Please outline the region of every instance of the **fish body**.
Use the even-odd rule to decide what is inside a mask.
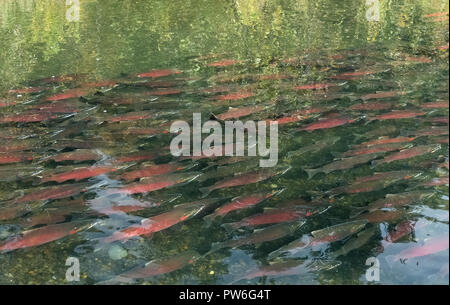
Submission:
[[[359,111],[374,111],[385,110],[389,109],[393,107],[393,105],[385,102],[383,103],[375,103],[369,102],[371,103],[367,103],[355,104],[349,107],[350,110]]]
[[[72,152],[69,152],[63,153],[47,158],[47,160],[52,160],[56,162],[73,161],[79,162],[86,161],[96,160],[100,160],[101,157],[96,151],[83,149],[79,149]]]
[[[309,131],[309,132],[322,129],[327,129],[336,127],[355,122],[355,120],[353,119],[347,118],[343,117],[345,118],[334,118],[324,119],[314,123],[312,123],[300,129],[297,130],[300,131]]]
[[[33,201],[46,200],[60,199],[70,197],[86,191],[84,184],[73,184],[69,185],[64,185],[56,187],[44,188],[36,191],[32,191],[25,195],[15,200],[16,203],[24,203]]]
[[[218,119],[224,121],[224,120],[233,119],[237,119],[241,117],[243,117],[262,111],[264,108],[260,106],[248,106],[250,107],[236,108],[230,108],[230,110],[224,113],[214,116]]]
[[[77,98],[91,94],[90,93],[90,91],[85,89],[71,89],[62,93],[50,96],[46,98],[46,101],[57,101],[75,98]]]
[[[378,99],[389,98],[396,97],[400,95],[403,95],[404,93],[396,91],[390,91],[388,92],[381,92],[370,94],[368,94],[362,97],[363,100]]]
[[[249,196],[243,196],[236,198],[231,202],[215,210],[216,211],[212,214],[204,218],[210,221],[218,216],[224,216],[233,211],[249,208],[254,206],[270,198],[280,191],[276,191],[266,194],[260,194],[260,193],[248,195]]]
[[[366,220],[370,223],[381,223],[385,222],[389,223],[397,220],[405,215],[403,211],[401,210],[383,211],[385,210],[374,210],[374,211],[364,214],[359,215],[359,216],[355,218],[361,220]]]
[[[19,236],[11,240],[6,242],[0,246],[0,251],[11,251],[19,249],[32,247],[42,245],[62,238],[66,236],[75,234],[79,232],[92,224],[88,224],[81,222],[70,222],[60,224],[50,225],[24,232]]]
[[[245,237],[237,239],[225,241],[225,242],[214,244],[212,248],[208,253],[208,254],[219,250],[225,248],[237,248],[245,245],[260,244],[264,242],[272,241],[292,234],[301,227],[304,223],[304,221],[299,221],[297,222],[285,223],[273,225],[265,228],[256,230],[251,234]]]
[[[335,84],[329,83],[313,83],[315,84],[310,84],[298,86],[294,87],[295,90],[321,90],[336,86]]]
[[[320,151],[324,149],[329,146],[333,145],[340,140],[340,137],[330,137],[323,140],[320,140],[311,145],[302,147],[298,150],[287,153],[289,157],[298,156],[308,153],[311,153]]]
[[[358,147],[368,147],[387,144],[403,143],[407,143],[415,140],[415,137],[400,137],[394,138],[382,137],[375,140],[368,141],[355,146]]]
[[[180,205],[169,211],[143,220],[141,224],[133,225],[120,231],[117,231],[110,236],[103,239],[103,243],[110,243],[116,241],[125,241],[131,238],[143,235],[150,235],[168,228],[185,221],[193,217],[203,210],[206,207],[207,203],[201,202],[191,203]]]
[[[195,262],[200,256],[196,251],[188,251],[171,257],[159,259],[154,260],[149,262],[143,267],[138,267],[126,272],[119,275],[121,277],[136,279],[140,279],[169,273],[181,269],[186,266]]]
[[[230,59],[226,59],[221,61],[213,62],[206,65],[209,67],[225,67],[237,64],[240,62],[235,60]]]
[[[373,164],[375,166],[396,161],[408,159],[423,155],[425,154],[432,153],[440,149],[442,147],[439,145],[420,145],[422,146],[417,146],[407,149],[401,151],[396,153],[391,154],[387,156],[383,159],[374,161]]]
[[[181,73],[181,71],[170,69],[161,69],[159,70],[154,70],[147,72],[138,74],[137,77],[140,78],[157,78],[164,77]]]
[[[79,168],[72,171],[58,174],[55,174],[48,177],[42,178],[42,182],[54,181],[59,183],[71,180],[80,181],[89,178],[94,177],[112,172],[118,169],[108,166],[93,166],[95,167],[83,168]]]
[[[275,176],[284,174],[286,172],[291,168],[273,169],[264,169],[248,173],[241,174],[221,181],[217,183],[210,187],[200,189],[203,193],[208,194],[215,190],[234,187],[239,186],[247,185],[263,181]]]
[[[374,211],[379,209],[388,208],[396,208],[416,203],[421,201],[434,195],[434,193],[430,192],[416,191],[407,192],[396,194],[387,194],[384,199],[378,200],[368,205],[367,208],[368,211]]]
[[[239,91],[241,92],[237,92],[224,95],[221,95],[213,98],[214,100],[225,101],[232,101],[244,99],[251,97],[253,97],[255,94],[251,92],[245,91]]]
[[[326,229],[317,230],[310,233],[314,237],[311,241],[312,245],[325,242],[332,242],[344,239],[346,237],[359,231],[367,225],[367,221],[362,220],[359,220],[340,224],[325,228]]]
[[[147,119],[153,118],[152,117],[153,114],[149,112],[131,112],[123,115],[119,115],[111,118],[108,118],[107,121],[111,123],[123,122],[130,121],[135,121]]]
[[[415,118],[415,117],[422,116],[426,114],[425,112],[402,110],[394,110],[394,111],[376,116],[377,117],[372,118],[372,120],[390,120]]]
[[[367,243],[375,234],[377,230],[377,226],[373,226],[358,233],[354,238],[349,240],[340,248],[329,256],[330,259],[335,259],[341,256],[345,256],[346,255],[352,251],[358,249]]]
[[[343,157],[349,157],[353,156],[371,154],[381,152],[389,152],[397,150],[404,148],[408,144],[402,143],[390,143],[388,144],[382,144],[374,145],[369,147],[359,148],[348,151],[343,154]]]
[[[299,220],[303,218],[311,216],[319,212],[321,209],[314,208],[310,208],[290,207],[292,208],[276,209],[271,209],[263,213],[248,217],[238,222],[226,224],[222,225],[226,228],[235,230],[244,227],[253,227],[261,225],[274,224],[294,221]]]
[[[293,275],[302,275],[308,272],[317,272],[323,270],[330,270],[342,264],[338,261],[326,260],[285,260],[283,261],[271,263],[270,265],[260,267],[254,270],[248,272],[233,282],[236,282],[244,279],[249,280],[256,278],[263,277],[274,278]]]
[[[140,168],[140,169],[128,172],[121,175],[121,179],[130,181],[133,180],[140,178],[149,177],[166,174],[178,171],[183,169],[183,167],[177,164],[173,163],[166,163],[168,164],[153,165],[145,166]]]
[[[365,227],[368,222],[367,220],[357,220],[359,221],[354,221],[340,224],[323,229],[311,232],[311,237],[305,235],[300,238],[295,240],[283,247],[270,253],[268,257],[272,258],[280,256],[289,256],[294,255],[298,252],[306,248],[319,245],[333,242],[341,240],[359,231]]]
[[[364,164],[378,157],[380,155],[377,153],[371,153],[373,154],[359,155],[347,158],[343,158],[339,160],[326,165],[320,168],[312,169],[305,169],[308,175],[309,179],[313,178],[317,173],[323,173],[327,174],[335,171],[349,169],[355,167],[353,166]]]
[[[360,193],[369,192],[382,189],[393,183],[394,183],[400,180],[408,180],[415,176],[420,174],[407,171],[393,171],[395,172],[377,173],[371,176],[357,178],[351,185],[336,188],[331,190],[330,193],[335,195],[343,193],[352,194]]]
[[[0,123],[33,123],[46,121],[57,118],[57,116],[49,112],[36,112],[38,113],[31,112],[27,112],[29,113],[25,113],[14,115],[0,116]]]
[[[394,230],[389,231],[389,232],[385,238],[385,242],[389,244],[390,243],[394,243],[396,242],[405,236],[413,232],[414,232],[415,228],[416,222],[408,220],[406,220],[396,225]]]
[[[449,108],[449,101],[436,101],[438,102],[425,103],[419,106],[422,108],[430,109],[443,108]]]
[[[33,160],[33,158],[30,154],[16,153],[12,154],[6,153],[0,153],[0,165],[4,164],[8,164],[19,163],[25,162]]]
[[[200,175],[197,173],[183,173],[179,174],[171,174],[163,176],[156,176],[148,178],[144,178],[139,182],[124,186],[124,187],[113,191],[112,193],[119,193],[131,195],[133,194],[146,193],[154,191],[159,190],[196,179]]]

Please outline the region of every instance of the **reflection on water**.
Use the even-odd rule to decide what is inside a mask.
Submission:
[[[0,284],[66,283],[66,258],[75,256],[80,262],[80,283],[247,284],[317,284],[368,283],[366,260],[375,256],[380,263],[380,284],[448,284],[448,7],[446,1],[381,2],[379,22],[367,20],[365,1],[203,1],[81,1],[80,22],[67,22],[65,2],[20,0],[0,2],[0,191]],[[261,170],[258,157],[173,157],[170,153],[170,126],[176,119],[191,122],[193,112],[201,113],[203,118],[279,121],[279,161],[277,167]]]

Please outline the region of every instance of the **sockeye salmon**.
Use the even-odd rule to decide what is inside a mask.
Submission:
[[[162,69],[160,70],[155,70],[144,73],[141,73],[136,76],[139,78],[158,78],[173,75],[182,73],[181,71],[169,69]]]
[[[233,187],[246,185],[255,183],[263,181],[275,176],[281,175],[287,172],[290,168],[289,166],[288,168],[274,169],[264,169],[253,172],[243,174],[230,178],[218,182],[210,187],[202,188],[199,190],[206,195],[215,190]]]
[[[356,120],[348,118],[331,118],[327,119],[324,119],[314,123],[312,123],[308,125],[307,126],[297,130],[298,131],[312,131],[316,130],[332,128],[355,122]]]
[[[368,221],[366,220],[357,220],[359,221],[354,221],[340,224],[315,231],[311,232],[311,237],[306,235],[284,246],[279,249],[272,252],[268,255],[269,259],[281,256],[291,256],[306,248],[324,244],[326,244],[344,239],[349,236],[356,233],[361,230],[367,225]]]
[[[28,231],[22,232],[21,235],[11,240],[6,242],[0,246],[0,251],[10,251],[42,245],[62,238],[66,236],[75,234],[79,232],[92,226],[94,224],[90,223],[86,224],[85,222],[72,222],[68,223],[64,223],[46,226],[35,229]]]
[[[374,161],[373,164],[375,166],[382,165],[380,164],[390,163],[395,161],[408,159],[430,153],[433,153],[441,149],[441,145],[421,145],[423,146],[418,146],[403,150],[397,153],[394,153],[385,157],[384,159]]]
[[[270,198],[281,191],[274,191],[267,194],[254,194],[245,196],[241,196],[233,199],[231,203],[226,204],[223,206],[218,208],[211,214],[203,218],[210,223],[213,219],[219,216],[224,216],[233,211],[247,208],[252,207]]]
[[[377,158],[380,155],[377,153],[372,153],[374,154],[360,155],[341,159],[332,163],[326,165],[320,168],[312,169],[303,169],[307,172],[309,179],[313,178],[316,174],[321,173],[328,174],[335,171],[353,168],[354,166],[363,164],[367,163],[372,160]]]
[[[383,198],[371,203],[366,207],[361,207],[354,210],[358,212],[368,211],[371,212],[381,209],[390,208],[397,208],[402,207],[408,205],[415,204],[424,200],[432,196],[435,193],[430,192],[416,191],[407,192],[396,194],[388,194]],[[353,217],[359,214],[353,213]]]
[[[111,193],[119,193],[132,195],[133,194],[146,193],[162,189],[182,183],[189,182],[195,180],[201,174],[195,173],[184,173],[180,174],[170,174],[163,177],[159,176],[142,179],[140,182],[124,186],[123,188],[112,190]]]
[[[382,120],[401,119],[407,119],[425,115],[426,114],[425,112],[411,111],[396,110],[389,113],[379,115],[371,119],[372,120]]]
[[[273,224],[296,221],[306,217],[308,217],[320,212],[323,208],[293,207],[288,208],[276,209],[265,209],[264,213],[259,214],[245,218],[239,222],[223,224],[223,227],[229,231],[238,229],[242,227],[253,227],[262,225]]]
[[[16,203],[22,203],[34,201],[60,199],[70,197],[86,191],[85,185],[81,184],[74,184],[70,185],[65,185],[56,187],[44,188],[36,191],[32,191],[25,195],[15,200]]]
[[[203,210],[207,205],[208,201],[202,202],[201,201],[196,203],[190,203],[179,205],[167,212],[142,220],[140,224],[133,225],[125,229],[116,232],[112,235],[103,239],[102,242],[109,243],[116,241],[126,241],[131,238],[143,235],[149,235],[161,231],[181,222],[183,222],[193,217]]]
[[[116,171],[117,169],[113,167],[109,166],[95,166],[87,168],[79,168],[69,172],[61,173],[52,175],[48,177],[42,178],[42,182],[54,181],[59,183],[67,181],[72,180],[78,181],[97,176]]]
[[[175,163],[169,163],[165,164],[153,165],[144,166],[138,169],[133,171],[127,172],[121,175],[121,179],[131,181],[139,178],[150,177],[174,172],[179,171],[185,168],[185,167]]]
[[[193,250],[189,250],[180,254],[169,257],[158,259],[153,260],[147,263],[142,266],[138,266],[111,279],[98,284],[129,283],[136,279],[143,279],[169,273],[183,268],[188,265],[195,263],[197,259],[201,258],[200,254]]]
[[[228,248],[237,248],[246,245],[258,245],[265,242],[271,241],[290,235],[294,234],[300,227],[304,225],[304,221],[299,221],[295,222],[285,223],[273,225],[262,229],[257,229],[251,234],[245,237],[213,244],[211,249],[205,256],[221,249]]]

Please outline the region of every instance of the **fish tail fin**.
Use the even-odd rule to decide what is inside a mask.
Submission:
[[[215,243],[213,243],[210,250],[203,255],[202,258],[203,258],[221,249],[222,248],[222,244],[219,242]]]
[[[304,169],[304,170],[308,175],[308,179],[312,179],[315,175],[321,172],[321,169]]]
[[[213,190],[209,187],[204,187],[199,189],[200,191],[203,195],[202,197],[204,198],[208,196],[212,191]]]
[[[278,248],[277,250],[275,250],[269,253],[268,255],[268,259],[272,260],[280,256],[281,253]]]
[[[208,175],[204,175],[200,176],[197,180],[200,182],[203,182],[209,179]]]
[[[372,161],[370,166],[372,167],[370,168],[374,168],[380,165],[381,164],[383,164],[383,160],[382,159],[380,160],[374,160]]]
[[[208,215],[204,217],[203,218],[205,222],[207,227],[210,227],[212,224],[216,216],[217,215],[213,213],[213,214]]]
[[[236,222],[232,223],[228,223],[222,224],[222,227],[228,232],[232,232],[242,227],[242,222]]]
[[[349,217],[352,218],[354,218],[358,216],[364,212],[366,208],[364,207],[358,207],[356,208],[351,212]]]
[[[376,121],[377,119],[373,117],[368,117],[365,119],[367,119],[364,125],[368,125],[369,124],[373,121]]]
[[[333,157],[338,158],[342,156],[344,154],[341,152],[331,151],[333,152],[330,152]]]
[[[105,248],[110,242],[106,241],[105,242],[106,238],[99,238],[101,239],[97,239],[97,243],[93,246],[93,249],[94,253],[99,251]]]

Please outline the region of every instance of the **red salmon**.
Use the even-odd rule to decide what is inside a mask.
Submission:
[[[139,178],[148,177],[165,174],[170,173],[181,170],[185,167],[183,167],[174,163],[167,163],[169,164],[153,165],[145,166],[137,170],[125,173],[120,177],[124,180],[134,180]]]
[[[423,146],[418,146],[403,150],[397,153],[394,153],[385,157],[384,159],[380,160],[375,160],[374,162],[374,166],[380,165],[381,164],[390,163],[395,161],[407,159],[426,154],[435,152],[436,151],[440,149],[442,147],[439,145],[421,145]]]
[[[245,99],[254,96],[255,94],[251,92],[245,91],[240,91],[242,92],[237,92],[225,95],[218,96],[213,98],[214,100],[225,101],[231,101]]]
[[[143,235],[149,235],[166,229],[176,224],[187,220],[198,214],[200,212],[205,208],[206,204],[202,202],[196,203],[189,203],[177,206],[169,211],[143,220],[141,224],[133,225],[125,229],[116,232],[112,235],[103,239],[104,244],[120,240],[125,241],[131,238]]]
[[[260,203],[273,196],[277,192],[272,192],[267,194],[254,194],[246,196],[235,198],[232,202],[225,205],[215,210],[215,212],[205,217],[205,220],[211,221],[218,216],[224,216],[233,211],[247,208],[252,207]]]
[[[220,120],[237,119],[241,117],[243,117],[262,111],[264,108],[260,106],[248,106],[250,107],[236,108],[231,108],[225,113],[220,114],[215,117]]]
[[[116,168],[108,166],[93,166],[95,167],[83,168],[79,168],[72,171],[58,174],[54,174],[41,180],[44,182],[53,181],[61,183],[69,180],[73,180],[77,181],[105,174],[117,170]]]
[[[314,123],[312,123],[300,129],[297,130],[301,131],[312,131],[321,129],[325,129],[332,128],[355,122],[355,120],[353,119],[342,117],[344,118],[334,118],[324,119]]]
[[[87,95],[89,95],[90,91],[85,89],[71,89],[62,93],[51,96],[46,98],[46,101],[58,101],[68,99],[81,97]]]
[[[138,74],[137,77],[142,78],[158,78],[172,75],[181,73],[181,71],[169,69],[162,69],[160,70],[154,70],[144,73]]]
[[[70,197],[86,191],[83,185],[76,184],[72,185],[65,185],[56,187],[46,188],[41,189],[36,191],[33,191],[17,199],[15,203],[22,203],[34,201],[45,200],[58,199]]]
[[[224,60],[207,64],[207,66],[212,67],[225,67],[237,64],[239,63],[239,61],[228,59],[229,60]]]
[[[84,229],[91,224],[87,225],[83,223],[75,222],[71,222],[69,223],[65,223],[46,226],[24,232],[19,236],[11,240],[6,242],[0,246],[0,251],[10,251],[18,249],[27,248],[42,245],[62,238],[66,236],[75,234],[79,232]]]
[[[382,114],[375,117],[371,120],[382,120],[399,119],[403,119],[414,118],[420,116],[422,116],[426,114],[425,112],[412,111],[408,111],[396,110],[389,113]]]
[[[316,83],[314,84],[310,84],[298,86],[294,87],[295,90],[313,90],[328,89],[328,88],[336,86],[335,84],[329,83]]]
[[[113,193],[136,194],[142,193],[146,193],[162,189],[182,183],[197,178],[200,174],[186,173],[180,174],[170,174],[163,177],[159,176],[152,177],[143,179],[140,182],[128,185],[120,189],[114,190]]]

